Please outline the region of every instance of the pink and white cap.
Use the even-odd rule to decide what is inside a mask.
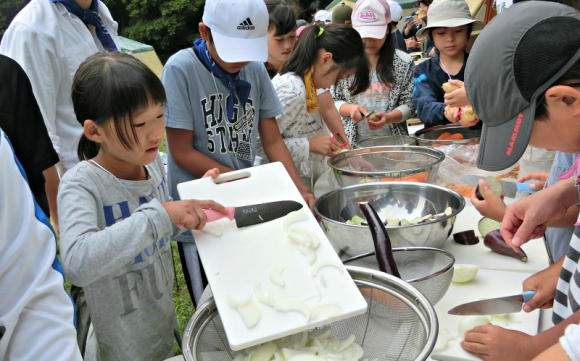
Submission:
[[[358,0],[354,8],[351,20],[353,28],[359,32],[361,38],[368,38],[381,39],[386,35],[388,26],[391,21],[390,9],[387,0]]]

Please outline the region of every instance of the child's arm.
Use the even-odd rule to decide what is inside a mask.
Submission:
[[[217,168],[222,174],[234,170],[216,161],[210,157],[204,154],[193,147],[194,131],[167,127],[166,130],[167,140],[167,144],[170,150],[172,156],[177,165],[198,177],[202,177],[208,169]]]
[[[264,151],[271,162],[280,161],[285,167],[291,178],[309,206],[312,208],[314,204],[315,198],[303,183],[297,170],[290,153],[281,135],[275,118],[268,118],[264,119],[260,119],[259,126],[259,131]]]
[[[533,359],[532,361],[571,361],[571,359],[566,352],[563,347],[560,341],[549,348]],[[575,352],[580,353],[580,349]],[[574,337],[575,341],[578,337]],[[571,342],[570,345],[574,345]],[[573,326],[577,327],[578,325]]]
[[[428,83],[427,75],[421,70],[424,68],[420,66],[416,68],[414,82],[415,84],[413,92],[413,102],[415,105],[419,119],[424,123],[426,127],[429,127],[437,125],[447,124],[448,122],[445,116],[445,104],[437,100],[438,99]]]
[[[157,242],[173,235],[173,223],[182,223],[189,229],[198,229],[205,224],[205,214],[201,211],[201,207],[209,207],[225,213],[222,206],[214,202],[178,201],[161,203],[156,199],[140,206],[131,214],[122,219],[118,219],[122,213],[128,212],[128,205],[121,203],[110,206],[101,204],[99,200],[99,188],[87,176],[77,175],[73,177],[65,177],[61,182],[58,198],[61,230],[60,239],[61,257],[66,274],[72,284],[83,287],[114,271],[123,267],[144,249],[153,245]],[[112,215],[114,224],[104,227],[106,207]]]
[[[331,95],[329,90],[322,92],[319,96],[318,94],[318,99],[320,108],[320,112],[323,120],[329,129],[331,133],[339,133],[345,141],[349,142],[342,122],[341,117],[334,105],[334,102]],[[351,148],[350,143],[343,147],[346,148]]]

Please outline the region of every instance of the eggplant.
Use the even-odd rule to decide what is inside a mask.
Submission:
[[[495,194],[499,197],[501,197],[503,193],[503,188],[501,184],[498,179],[492,176],[488,176],[484,178],[484,180],[492,191]],[[484,195],[480,192],[479,185],[476,186],[475,192],[476,198],[481,201],[485,199]]]
[[[478,229],[482,237],[484,237],[489,233],[494,230],[499,230],[501,226],[501,223],[490,218],[484,217],[483,216],[478,223]]]
[[[367,202],[359,202],[359,207],[363,213],[369,225],[373,239],[378,266],[380,271],[390,274],[398,278],[401,278],[393,255],[391,242],[385,226],[372,205]]]
[[[500,230],[491,230],[484,238],[484,245],[490,249],[494,252],[515,258],[523,262],[527,262],[528,258],[527,254],[522,250],[516,252],[513,248],[508,245],[501,234]]]
[[[464,245],[474,245],[479,243],[479,239],[475,234],[474,230],[466,230],[468,231],[458,232],[452,235],[455,242]]]

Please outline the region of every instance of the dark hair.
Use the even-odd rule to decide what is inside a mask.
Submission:
[[[82,126],[87,118],[102,126],[112,120],[117,134],[122,145],[127,149],[132,148],[128,134],[132,134],[132,140],[139,144],[133,122],[133,114],[140,109],[151,104],[163,104],[167,101],[164,88],[159,78],[143,63],[131,55],[116,52],[112,53],[97,53],[87,58],[79,67],[73,79],[72,92],[72,100],[77,120]],[[79,160],[87,160],[95,157],[98,153],[100,148],[98,144],[90,140],[83,134],[80,139],[77,152]]]
[[[419,7],[419,6],[422,2],[425,6],[429,7],[432,4],[433,0],[416,0],[414,4],[415,7]]]
[[[315,14],[317,11],[326,9],[325,8],[324,5],[322,2],[323,1],[315,0],[317,1],[313,1],[309,6],[309,14]]]
[[[576,81],[580,80],[580,61],[577,61],[566,73],[553,84],[549,87],[552,87],[558,85],[564,85],[569,82],[574,80]],[[545,97],[545,91],[538,100],[535,112],[535,120],[548,120],[548,114]]]
[[[284,0],[265,0],[269,15],[269,21],[268,30],[275,28],[275,36],[281,36],[286,34],[297,28],[296,18],[300,8]]]
[[[434,27],[436,28],[431,28],[427,29],[427,33],[429,37],[429,38],[433,39],[432,35],[433,31],[434,31],[441,28],[447,28],[445,27]],[[467,41],[469,41],[470,37],[472,32],[473,24],[467,24]]]
[[[376,71],[378,79],[381,83],[385,83],[385,84],[394,82],[394,60],[396,49],[396,42],[395,35],[389,31],[387,35],[384,43],[378,53],[378,58],[376,66]]]
[[[314,65],[317,58],[319,50],[323,49],[331,53],[336,66],[341,68],[335,83],[344,76],[346,72],[352,69],[357,69],[349,89],[353,96],[366,90],[370,85],[368,60],[365,54],[363,42],[359,34],[356,30],[349,26],[334,24],[328,24],[320,35],[318,35],[321,28],[317,26],[308,26],[302,32],[297,42],[290,58],[280,69],[280,74],[284,74],[289,72],[293,72],[303,78],[306,72]]]

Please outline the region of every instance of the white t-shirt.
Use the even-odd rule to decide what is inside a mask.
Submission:
[[[103,50],[101,43],[78,17],[68,12],[62,4],[46,0],[31,0],[16,16],[4,34],[0,46],[0,53],[14,59],[25,71],[29,78],[54,148],[59,156],[58,170],[61,175],[78,163],[77,150],[78,141],[83,130],[75,115],[71,97],[71,90],[73,77],[80,64],[89,56]],[[99,14],[112,38],[118,46],[117,25],[105,4],[99,1]]]

